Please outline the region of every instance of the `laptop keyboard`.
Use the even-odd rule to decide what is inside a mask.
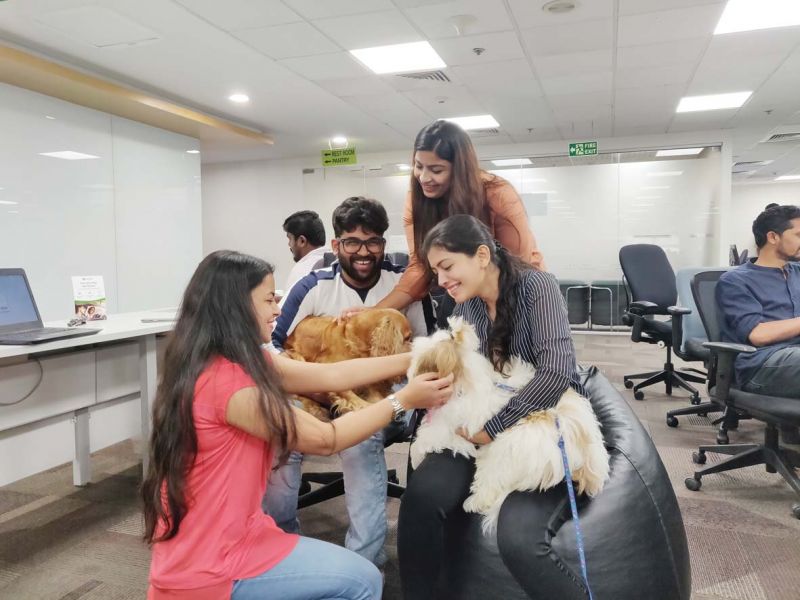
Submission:
[[[3,338],[10,340],[28,341],[45,339],[62,335],[73,330],[69,328],[44,328],[42,329],[38,329],[19,332],[4,335]]]

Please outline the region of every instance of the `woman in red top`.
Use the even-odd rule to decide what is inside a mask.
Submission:
[[[377,307],[402,309],[428,292],[433,279],[416,255],[416,250],[433,227],[450,215],[465,214],[476,217],[488,226],[493,236],[511,253],[540,270],[544,270],[543,258],[537,247],[522,200],[509,182],[480,168],[475,150],[467,133],[460,126],[448,121],[438,120],[423,128],[415,138],[411,184],[404,210],[404,225],[410,257],[409,264],[396,288],[379,303]]]
[[[304,363],[266,353],[261,346],[270,339],[274,319],[278,315],[272,266],[260,259],[230,251],[217,251],[204,258],[185,291],[180,314],[165,353],[163,373],[154,404],[149,470],[143,485],[145,540],[153,545],[148,599],[280,599],[341,598],[365,600],[380,597],[381,575],[371,562],[339,546],[282,532],[260,507],[274,451],[284,458],[290,450],[328,455],[358,443],[387,425],[396,411],[441,405],[452,393],[451,378],[417,377],[392,397],[326,424],[291,406],[286,394],[347,390],[405,373],[409,365],[409,355],[354,360],[331,364]]]

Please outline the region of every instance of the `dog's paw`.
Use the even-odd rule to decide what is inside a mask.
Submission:
[[[481,501],[480,497],[476,494],[471,494],[463,503],[463,507],[464,511],[470,513],[485,514],[490,507],[490,506]]]

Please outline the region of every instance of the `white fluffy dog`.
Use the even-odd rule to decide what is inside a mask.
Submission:
[[[435,372],[442,376],[454,373],[454,395],[443,407],[428,412],[419,428],[411,450],[411,463],[416,468],[427,453],[448,451],[476,459],[476,471],[471,487],[471,494],[464,502],[464,511],[484,514],[483,527],[486,532],[494,529],[501,505],[508,494],[516,490],[546,490],[560,483],[565,477],[556,421],[557,416],[564,441],[571,472],[578,492],[593,496],[601,491],[609,471],[608,457],[598,422],[589,402],[571,388],[566,389],[555,408],[532,413],[485,445],[477,447],[455,432],[463,427],[470,436],[480,431],[534,375],[534,366],[513,357],[503,373],[498,373],[487,359],[478,352],[479,342],[473,328],[461,318],[449,318],[450,330],[441,330],[428,337],[415,339],[412,348],[412,362],[408,374],[409,378],[421,373]]]

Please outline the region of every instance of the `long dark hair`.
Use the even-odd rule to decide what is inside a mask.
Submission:
[[[432,247],[438,247],[450,252],[459,253],[472,257],[476,255],[480,246],[485,246],[489,249],[491,260],[499,269],[499,292],[496,308],[496,316],[487,343],[488,356],[497,371],[502,372],[510,357],[509,346],[514,327],[518,303],[517,298],[517,288],[524,272],[534,270],[532,266],[511,254],[507,250],[494,240],[487,226],[476,218],[469,215],[453,215],[437,225],[427,234],[422,245],[421,254],[430,271],[430,266],[427,260],[428,253]]]
[[[180,524],[188,509],[188,500],[185,488],[187,476],[197,454],[197,437],[193,419],[193,401],[196,381],[213,357],[223,357],[241,366],[253,380],[261,395],[260,407],[271,442],[281,448],[283,461],[295,436],[294,422],[289,404],[276,371],[266,359],[260,346],[263,342],[250,294],[273,270],[272,265],[258,258],[231,251],[224,250],[211,253],[200,263],[185,291],[178,320],[166,348],[163,364],[163,374],[157,390],[153,411],[152,430],[149,448],[149,467],[141,491],[144,503],[145,541],[151,543],[170,539],[178,533]],[[164,533],[157,535],[158,523],[164,524]]]
[[[485,185],[494,185],[503,180],[492,175],[485,183],[483,172],[480,168],[475,150],[468,135],[460,126],[448,121],[438,120],[424,127],[418,134],[414,143],[414,157],[418,151],[431,151],[438,157],[451,163],[452,169],[449,189],[442,198],[430,199],[424,196],[421,185],[412,172],[411,179],[411,196],[412,204],[415,248],[421,248],[426,235],[435,225],[450,215],[461,214],[472,215],[488,225],[490,221],[488,206],[486,202]]]

